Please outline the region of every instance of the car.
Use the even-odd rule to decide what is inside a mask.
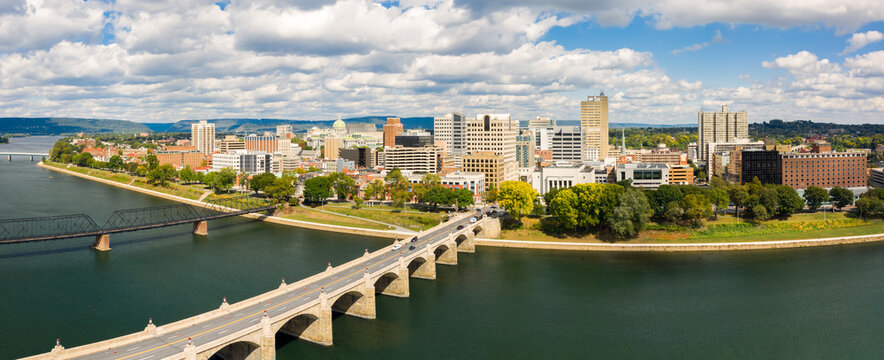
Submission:
[[[416,236],[412,238],[410,242],[414,243],[415,241],[416,243],[418,238]]]
[[[470,223],[475,223],[477,221],[476,217],[471,217],[470,219]]]
[[[401,249],[402,247],[402,245],[397,243],[392,246],[392,251],[396,251]]]
[[[463,225],[459,225],[457,228],[457,230],[461,230],[465,227]]]
[[[414,250],[415,248],[415,246],[411,246],[410,245],[409,250]]]

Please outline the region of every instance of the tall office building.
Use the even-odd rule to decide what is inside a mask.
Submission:
[[[535,145],[531,131],[526,130],[520,135],[516,137],[516,142],[517,150],[516,157],[520,168],[528,168],[533,170],[535,163]]]
[[[465,139],[466,137],[466,119],[462,113],[452,113],[443,116],[434,118],[434,136],[436,141],[445,141],[446,153],[458,156],[463,154],[466,149]]]
[[[271,133],[270,135],[266,135],[261,136],[253,134],[244,137],[245,147],[246,150],[264,152],[269,153],[273,153],[278,151],[278,147],[279,143],[277,137]]]
[[[583,141],[583,160],[604,160],[608,155],[608,143],[609,139],[608,132],[608,99],[602,91],[599,96],[588,96],[587,101],[581,101],[581,129]]]
[[[518,180],[519,176],[516,154],[516,138],[519,134],[519,122],[511,119],[510,114],[480,114],[474,119],[469,120],[467,124],[466,151],[470,153],[489,152],[502,156],[503,164],[502,176],[498,181]],[[486,179],[486,183],[498,185],[494,179]]]
[[[707,143],[738,143],[743,141],[748,142],[748,115],[746,111],[736,112],[728,112],[727,105],[722,105],[722,112],[708,112],[700,111],[698,114],[698,147],[700,159],[707,159],[708,155]]]
[[[551,128],[556,126],[556,121],[552,119],[546,117],[536,116],[535,119],[530,119],[528,127],[532,129],[537,128]]]
[[[550,137],[548,149],[552,151],[552,159],[557,160],[578,161],[583,159],[586,152],[582,140],[582,133],[578,127],[574,126],[555,127],[552,131],[549,131]],[[594,150],[590,153],[597,156]]]
[[[395,141],[396,135],[398,135],[404,131],[400,118],[388,118],[386,124],[383,125],[383,147],[390,147],[395,146]]]
[[[276,136],[280,138],[286,138],[291,139],[293,136],[293,129],[291,125],[279,125],[277,126],[276,127]]]
[[[191,125],[192,135],[191,142],[196,149],[207,155],[214,152],[215,134],[215,123],[209,123],[205,120],[202,120]]]
[[[343,148],[344,142],[342,138],[330,136],[324,139],[324,158],[330,160],[335,160],[340,157],[339,150]]]
[[[428,132],[420,130],[408,130],[396,136],[394,146],[413,147],[417,147],[434,146],[434,136]]]

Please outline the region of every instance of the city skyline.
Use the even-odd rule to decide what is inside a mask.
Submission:
[[[697,9],[675,0],[652,4],[542,2],[492,3],[323,1],[287,6],[269,2],[141,3],[69,2],[44,0],[0,5],[0,34],[1,116],[114,118],[145,122],[169,122],[184,119],[251,117],[320,120],[337,113],[349,117],[384,114],[433,117],[457,111],[466,114],[511,113],[516,120],[545,116],[557,119],[579,119],[579,101],[602,91],[610,97],[610,123],[691,124],[697,111],[713,111],[724,105],[749,112],[749,123],[777,118],[843,123],[875,123],[884,107],[884,41],[884,6],[879,4],[731,3]]]

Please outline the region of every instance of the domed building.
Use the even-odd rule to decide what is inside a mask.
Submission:
[[[337,120],[333,123],[332,129],[333,133],[342,134],[346,134],[346,126],[345,122],[341,119],[341,116],[338,116]]]

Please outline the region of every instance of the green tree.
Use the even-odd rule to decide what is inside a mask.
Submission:
[[[108,167],[112,170],[119,170],[124,169],[125,165],[125,164],[121,156],[117,155],[113,155],[109,160],[108,163]]]
[[[354,202],[355,203],[354,208],[358,209],[361,208],[364,201],[362,197],[358,196],[354,196],[353,198]]]
[[[213,182],[213,186],[216,190],[228,192],[232,188],[236,181],[237,174],[236,171],[230,168],[224,168],[217,172]]]
[[[683,214],[683,209],[678,201],[672,201],[666,205],[662,217],[666,220],[672,223],[677,223],[682,218]]]
[[[349,196],[353,195],[353,196],[357,195],[358,189],[356,184],[354,180],[346,174],[337,172],[330,175],[329,176],[332,182],[332,186],[338,199],[343,200],[347,199]]]
[[[394,187],[392,192],[390,193],[390,197],[392,201],[392,206],[395,208],[404,208],[405,204],[413,195],[406,190],[398,190]]]
[[[148,169],[148,171],[154,170],[158,165],[159,167],[159,163],[158,159],[155,154],[151,153],[144,157],[144,162],[145,162]]]
[[[58,162],[62,162],[66,163],[71,162],[71,158],[76,154],[77,150],[71,143],[64,139],[57,141],[50,150],[49,155],[50,160]]]
[[[160,186],[165,186],[167,181],[176,177],[177,176],[177,172],[174,167],[170,164],[163,164],[158,166],[154,169],[149,171],[147,178],[149,182],[156,183],[158,182]]]
[[[861,218],[877,218],[884,217],[884,200],[877,197],[864,196],[859,199],[855,202],[856,207],[856,211]]]
[[[523,215],[527,215],[532,211],[535,199],[538,195],[531,185],[525,182],[519,181],[504,181],[501,184],[498,194],[498,204],[505,209],[514,220],[520,220]]]
[[[644,229],[653,213],[653,211],[644,193],[631,187],[619,196],[619,204],[613,209],[613,216],[609,224],[610,228],[618,237],[625,238],[635,237],[640,231]]]
[[[853,204],[854,200],[854,196],[853,192],[845,188],[834,186],[829,191],[829,195],[833,203],[839,210],[844,207]]]
[[[454,196],[453,192],[450,188],[437,184],[430,187],[425,191],[420,194],[419,201],[431,206],[433,210],[437,209],[438,205],[448,205],[454,203]]]
[[[758,222],[769,219],[770,215],[766,207],[760,204],[758,204],[753,206],[748,209],[750,214],[751,214],[751,218]]]
[[[701,225],[703,220],[711,216],[712,214],[712,205],[708,197],[700,194],[690,194],[685,196],[682,202],[683,215],[693,226],[697,227]]]
[[[192,170],[189,165],[188,165],[179,171],[179,177],[182,182],[187,183],[191,183],[196,181],[197,179],[197,173]]]
[[[729,206],[730,200],[728,193],[724,187],[714,187],[708,192],[709,200],[714,207],[714,213],[716,220],[719,213],[725,209]]]
[[[260,191],[264,191],[267,187],[276,182],[277,178],[273,173],[266,172],[253,176],[252,178],[248,183],[248,187],[257,194]]]
[[[777,192],[778,204],[776,216],[786,218],[800,211],[804,206],[804,201],[794,188],[786,185],[767,185],[775,187]]]
[[[460,188],[452,191],[452,202],[457,206],[458,210],[461,208],[465,208],[473,205],[475,201],[474,193],[468,189]]]
[[[74,155],[71,157],[71,161],[77,165],[78,166],[84,167],[89,166],[91,160],[93,160],[93,157],[91,153],[85,152],[87,153],[82,153]]]
[[[364,191],[364,195],[366,199],[370,199],[381,200],[385,198],[385,184],[383,180],[378,179],[366,185]]]
[[[314,203],[323,201],[331,196],[332,180],[327,176],[316,176],[305,181],[304,186],[304,199],[308,202]]]
[[[804,194],[804,198],[807,205],[811,211],[815,211],[820,208],[821,204],[829,200],[829,193],[825,189],[818,187],[814,186],[810,186],[805,189]]]
[[[295,193],[295,189],[291,182],[281,178],[274,178],[273,182],[265,186],[263,190],[267,196],[271,197],[278,203],[285,203],[289,201]]]
[[[665,214],[666,209],[669,204],[674,201],[676,202],[681,201],[684,195],[678,186],[672,185],[660,185],[657,190],[653,191],[649,197],[649,201],[655,213],[661,215]]]
[[[593,184],[579,184],[559,192],[550,204],[552,213],[566,229],[579,229],[588,230],[601,222],[610,220],[613,209],[617,204],[618,195],[625,191],[623,187],[613,184]]]
[[[544,203],[546,204],[546,214],[551,214],[550,205],[552,201],[561,189],[557,188],[552,188],[545,194],[543,196]]]

